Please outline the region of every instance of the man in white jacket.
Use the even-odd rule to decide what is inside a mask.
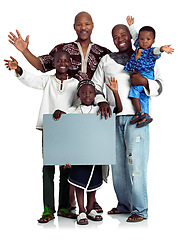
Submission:
[[[115,105],[115,101],[112,92],[106,85],[108,82],[108,78],[115,77],[118,83],[118,90],[122,103],[123,111],[117,114],[116,121],[117,157],[116,164],[112,166],[113,182],[118,201],[118,206],[107,213],[112,214],[127,213],[131,214],[127,220],[129,222],[139,222],[148,217],[147,177],[147,169],[149,153],[149,125],[142,128],[138,128],[134,125],[129,124],[130,120],[135,113],[135,111],[131,101],[128,97],[130,89],[130,86],[143,85],[146,94],[151,98],[151,96],[157,96],[161,94],[163,85],[159,70],[155,65],[155,80],[150,80],[143,77],[137,72],[131,75],[124,71],[124,66],[130,58],[133,52],[131,41],[131,36],[128,28],[124,25],[119,24],[114,27],[112,31],[112,35],[114,43],[118,50],[118,53],[109,53],[102,58],[95,72],[92,80],[98,90],[104,93],[106,99],[110,105]],[[105,100],[102,94],[97,95],[97,102],[104,102]]]

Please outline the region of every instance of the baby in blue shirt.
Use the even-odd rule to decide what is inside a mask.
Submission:
[[[134,70],[140,73],[144,77],[148,79],[154,80],[154,67],[157,59],[159,59],[161,55],[161,52],[165,52],[171,55],[173,51],[174,53],[174,49],[170,47],[172,45],[165,45],[161,47],[152,47],[152,45],[155,41],[155,31],[152,27],[148,26],[142,27],[139,32],[139,35],[136,31],[134,27],[134,17],[128,16],[126,20],[128,24],[131,35],[134,41],[134,44],[136,48],[135,52],[132,54],[131,58],[127,63],[124,68],[124,70],[133,73]],[[149,98],[146,94],[142,85],[136,86],[131,86],[129,96],[132,100],[136,113],[136,115],[131,119],[130,124],[134,124],[137,123],[137,127],[142,127],[150,123],[153,119],[149,115]]]

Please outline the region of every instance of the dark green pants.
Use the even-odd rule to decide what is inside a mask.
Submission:
[[[54,190],[54,182],[55,166],[43,166],[43,197],[44,207],[45,205],[53,211],[51,212],[55,212]],[[62,167],[59,168],[60,170],[59,192],[59,205],[58,209],[65,208],[67,208],[69,203],[69,186],[70,188],[68,181],[67,181],[70,169],[64,169],[63,165]]]

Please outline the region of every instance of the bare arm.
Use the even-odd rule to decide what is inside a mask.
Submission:
[[[111,77],[111,78],[112,79],[108,78],[109,82],[109,84],[105,84],[112,90],[115,100],[116,104],[115,113],[117,113],[121,112],[123,108],[122,105],[120,97],[118,91],[118,85],[117,80],[114,80],[116,79]]]
[[[9,39],[9,42],[13,45],[21,52],[31,65],[35,67],[38,70],[43,70],[42,64],[41,63],[39,59],[29,51],[28,47],[29,43],[29,35],[27,36],[25,40],[23,40],[19,31],[17,30],[16,29],[17,36],[11,32],[10,31],[10,35],[8,35]]]
[[[136,72],[133,68],[133,75],[132,73],[130,77],[131,81],[131,86],[136,86],[140,85],[144,86],[149,92],[149,86],[148,79],[147,79],[144,77],[138,72]]]

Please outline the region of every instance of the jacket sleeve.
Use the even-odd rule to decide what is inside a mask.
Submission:
[[[145,90],[146,94],[151,97],[155,97],[160,95],[162,93],[164,84],[159,68],[155,63],[154,76],[155,74],[154,79],[155,80],[152,80],[148,79],[149,87],[149,92],[146,88]]]
[[[107,101],[104,96],[103,91],[105,84],[105,76],[103,67],[104,65],[104,56],[100,61],[96,70],[92,78],[93,83],[94,82],[97,92],[96,98],[95,99],[95,103],[97,103],[97,104],[101,102],[107,102]]]

